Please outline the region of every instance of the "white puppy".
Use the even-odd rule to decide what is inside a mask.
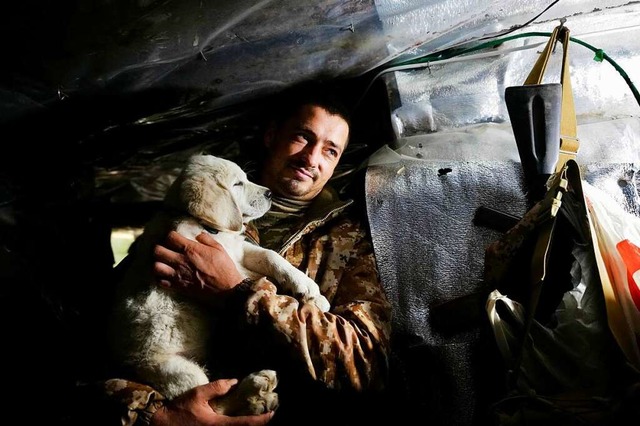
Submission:
[[[142,235],[137,239],[129,253],[130,263],[119,288],[115,314],[111,324],[113,349],[117,361],[134,370],[140,378],[171,399],[194,387],[210,382],[204,366],[212,334],[210,312],[170,291],[152,284],[153,247],[172,229],[191,239],[205,230],[211,233],[225,248],[237,265],[240,272],[253,279],[268,277],[275,281],[281,289],[305,301],[313,302],[324,311],[329,310],[329,302],[320,293],[317,284],[275,252],[245,241],[243,234],[246,223],[263,215],[271,208],[271,193],[268,188],[251,183],[238,165],[230,161],[210,155],[193,156],[169,189],[165,198],[166,209],[155,216],[146,226]],[[261,370],[243,379],[235,391],[215,406],[218,412],[230,414],[257,414],[274,409],[278,403],[274,389],[277,383],[276,373],[271,370]]]

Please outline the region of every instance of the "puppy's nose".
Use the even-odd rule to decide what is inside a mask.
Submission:
[[[270,190],[266,190],[264,194],[265,198],[268,198],[266,199],[271,200],[272,196],[272,191]]]

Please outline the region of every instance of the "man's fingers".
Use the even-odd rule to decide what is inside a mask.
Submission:
[[[162,279],[160,279],[156,281],[157,285],[159,285],[159,286],[167,289],[171,289],[172,287],[171,281]]]
[[[177,231],[173,230],[169,232],[166,241],[166,246],[171,249],[178,252],[184,252],[187,246],[193,242],[192,241],[178,233]]]
[[[238,383],[238,379],[220,379],[202,386],[203,396],[208,400],[210,400],[224,395],[228,393],[230,389]]]
[[[196,248],[197,244],[194,241],[187,238],[175,231],[170,231],[164,244],[164,248],[168,251],[187,254],[190,252],[199,253]],[[213,247],[221,248],[222,246],[212,235],[204,231],[194,237],[197,242]]]
[[[227,416],[223,416],[218,419],[220,425],[227,425],[231,426],[235,425],[250,426],[262,426],[268,424],[275,412],[269,412],[260,415],[244,416],[235,416],[231,417]],[[238,383],[238,379],[220,379],[202,386],[199,388],[203,393],[202,395],[208,400],[218,398],[228,393],[232,387]]]
[[[201,243],[212,247],[221,246],[221,245],[210,233],[206,232],[202,232],[197,235],[196,236],[196,240]]]
[[[248,416],[244,416],[226,417],[224,424],[231,426],[235,425],[252,426],[262,426],[268,424],[274,416],[274,412],[272,411],[267,413],[259,415]]]
[[[181,262],[183,255],[180,253],[167,248],[161,245],[156,245],[154,248],[154,256],[157,261],[165,263],[174,266]]]
[[[174,277],[176,273],[176,270],[168,264],[161,262],[155,262],[153,267],[153,271],[155,276],[160,279],[170,279]]]

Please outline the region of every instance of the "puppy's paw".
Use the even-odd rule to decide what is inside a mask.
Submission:
[[[328,300],[325,296],[321,295],[316,295],[318,296],[306,297],[302,298],[305,302],[309,302],[314,304],[323,312],[328,312],[330,308],[330,304]]]
[[[294,279],[289,280],[285,281],[285,288],[291,291],[295,295],[299,297],[306,298],[310,298],[315,297],[320,295],[319,285],[306,275],[302,273]]]
[[[301,272],[298,277],[289,277],[289,279],[284,282],[286,288],[290,289],[293,294],[293,296],[304,302],[309,302],[314,304],[325,313],[330,309],[330,305],[326,297],[321,294],[318,284],[305,274]]]
[[[262,370],[251,374],[245,378],[225,396],[216,400],[212,400],[210,404],[217,413],[222,414],[235,416],[242,415],[251,415],[262,414],[276,409],[279,403],[278,394],[274,391],[278,382],[276,372],[272,370]]]

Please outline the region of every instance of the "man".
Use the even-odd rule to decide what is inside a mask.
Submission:
[[[278,112],[264,133],[264,153],[257,181],[273,191],[273,208],[267,215],[248,229],[248,235],[265,246],[274,249],[316,281],[333,307],[325,314],[313,304],[304,304],[292,297],[278,294],[275,285],[264,279],[253,283],[240,274],[222,247],[204,233],[193,242],[172,231],[164,246],[156,246],[154,271],[160,284],[205,300],[223,301],[227,335],[216,342],[222,365],[231,365],[228,377],[240,377],[259,368],[272,368],[279,373],[280,406],[274,413],[236,418],[217,415],[208,405],[208,400],[222,396],[234,385],[237,379],[221,379],[197,388],[169,403],[147,386],[119,379],[107,382],[108,393],[126,407],[123,424],[148,423],[155,426],[170,425],[233,424],[260,425],[271,421],[275,424],[348,424],[364,422],[367,415],[376,415],[380,407],[372,404],[384,389],[388,376],[391,308],[381,286],[371,244],[364,227],[350,209],[352,202],[339,200],[335,191],[326,186],[347,146],[350,129],[349,114],[323,87],[287,95],[276,108]]]

